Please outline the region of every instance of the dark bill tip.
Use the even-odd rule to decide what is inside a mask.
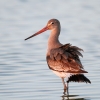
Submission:
[[[31,38],[32,36],[29,37],[24,40],[27,40]]]
[[[37,33],[34,34],[25,39],[26,40],[27,40],[39,34]]]
[[[26,40],[27,40],[43,32],[49,29],[48,28],[47,26],[45,27],[39,31],[25,39]]]

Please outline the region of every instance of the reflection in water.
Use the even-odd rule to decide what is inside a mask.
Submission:
[[[91,99],[87,99],[82,97],[77,97],[80,95],[69,95],[69,93],[68,93],[64,90],[62,97],[62,100],[89,100]]]
[[[75,97],[79,95],[63,95],[62,98],[62,100],[89,100],[91,99],[87,99],[82,97]]]

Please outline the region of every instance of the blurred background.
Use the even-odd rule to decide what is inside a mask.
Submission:
[[[58,77],[50,71],[47,65],[45,57],[46,53],[47,44],[47,40],[50,33],[50,31],[45,32],[37,37],[31,39],[27,41],[23,40],[45,26],[48,20],[52,18],[55,18],[59,20],[62,28],[60,38],[61,43],[65,44],[66,43],[70,43],[83,49],[84,49],[83,56],[85,56],[81,59],[85,69],[89,72],[86,76],[91,80],[92,84],[78,83],[70,83],[69,91],[71,95],[78,95],[83,98],[89,98],[88,100],[100,100],[100,78],[99,80],[100,74],[100,19],[100,0],[0,0],[0,100],[56,100],[63,100],[62,96],[63,94],[63,86],[60,78]]]

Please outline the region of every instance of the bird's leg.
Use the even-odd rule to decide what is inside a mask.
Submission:
[[[64,78],[60,78],[62,79],[62,81],[64,88],[64,95],[66,92],[67,87],[64,81]]]
[[[69,95],[68,86],[68,81],[67,84],[67,95]]]
[[[62,78],[62,82],[64,86],[64,93],[63,91],[64,95],[65,95],[67,91],[67,97],[69,95],[68,86],[68,81],[67,84],[65,84],[64,79],[65,78]]]

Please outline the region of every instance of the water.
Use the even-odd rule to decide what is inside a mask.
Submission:
[[[70,83],[70,89],[69,91],[71,95],[80,95],[73,98],[84,98],[84,100],[99,100],[100,96],[100,78],[99,80],[100,75],[99,70],[100,72],[100,60],[99,62],[100,56],[100,0],[79,0],[75,1],[71,0],[65,0],[61,1],[55,0],[13,0],[2,0],[0,3],[0,100],[66,100],[62,97],[63,93],[63,86],[60,78],[53,74],[49,69],[46,63],[45,57],[47,44],[47,39],[49,35],[49,31],[25,42],[24,39],[40,29],[45,26],[48,20],[52,18],[56,18],[60,20],[62,27],[60,38],[61,43],[70,43],[74,45],[78,46],[84,49],[83,55],[85,57],[81,59],[85,68],[89,73],[85,75],[91,80],[92,84],[78,83]]]

